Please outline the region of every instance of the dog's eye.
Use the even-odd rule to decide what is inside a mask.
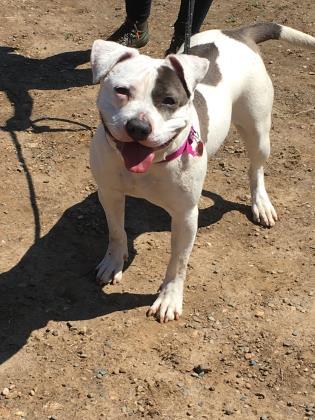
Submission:
[[[162,105],[174,106],[176,104],[176,100],[172,97],[170,96],[168,96],[164,98],[162,102],[164,104]]]
[[[120,86],[116,87],[115,86],[114,91],[118,94],[128,96],[130,95],[130,92],[128,88],[124,87],[118,87]]]

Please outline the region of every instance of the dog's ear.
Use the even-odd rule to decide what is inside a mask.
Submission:
[[[126,47],[114,42],[101,40],[96,40],[93,44],[91,52],[91,63],[93,75],[93,83],[98,83],[102,78],[106,77],[109,72],[116,64],[129,58],[136,57],[140,53],[135,49]]]
[[[175,71],[182,82],[185,88],[189,93],[189,97],[193,92],[198,83],[202,81],[206,74],[208,70],[210,64],[208,59],[203,58],[191,55],[183,54],[179,54],[173,55],[173,54],[166,57],[166,61]]]

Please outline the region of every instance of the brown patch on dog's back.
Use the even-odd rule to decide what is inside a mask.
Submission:
[[[201,140],[205,143],[207,142],[208,134],[209,121],[207,104],[205,99],[203,95],[196,89],[194,95],[194,97],[193,102],[196,109],[200,125],[200,130]]]
[[[219,51],[216,45],[212,42],[207,44],[197,45],[190,48],[189,53],[191,55],[193,55],[208,59],[210,63],[208,71],[201,83],[215,86],[221,81],[222,77],[220,70],[216,61],[219,55]]]
[[[268,40],[275,39],[280,39],[281,31],[281,25],[274,23],[263,23],[257,23],[249,26],[236,29],[227,30],[223,30],[222,33],[227,36],[245,44],[249,47],[256,52],[259,52],[257,45],[258,44]]]

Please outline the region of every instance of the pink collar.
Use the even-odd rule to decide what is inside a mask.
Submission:
[[[176,150],[157,163],[162,163],[171,161],[175,159],[185,153],[186,153],[195,157],[196,156],[202,156],[203,152],[203,142],[199,137],[198,133],[194,130],[193,126],[190,131],[188,136],[182,145]]]

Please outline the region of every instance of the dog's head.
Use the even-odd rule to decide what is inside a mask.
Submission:
[[[150,166],[154,158],[155,152],[167,146],[190,122],[191,115],[190,111],[195,87],[204,77],[208,69],[209,63],[207,59],[186,55],[171,55],[164,59],[154,59],[144,55],[140,55],[136,49],[125,47],[110,41],[96,40],[92,46],[91,60],[94,83],[100,82],[101,86],[97,102],[103,121],[109,131],[122,155],[127,169],[136,172],[145,172]]]

